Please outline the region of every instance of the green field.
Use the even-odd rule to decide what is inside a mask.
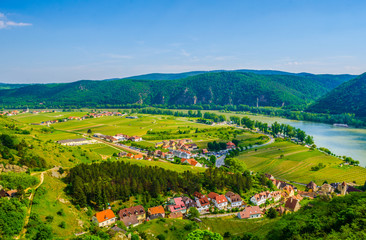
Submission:
[[[39,123],[43,121],[50,121],[59,119],[63,119],[71,116],[78,117],[79,117],[83,116],[87,114],[87,112],[49,112],[47,113],[42,113],[36,114],[28,113],[24,113],[13,116],[11,117],[14,119],[21,122],[26,123]]]
[[[241,154],[238,158],[244,161],[250,170],[251,170],[273,174],[276,178],[294,181],[306,184],[311,181],[315,181],[317,184],[321,184],[326,180],[329,182],[343,182],[341,181],[351,182],[355,181],[359,184],[363,184],[366,179],[366,169],[361,167],[355,167],[351,166],[347,167],[339,167],[339,164],[343,162],[343,161],[335,157],[327,155],[317,150],[312,151],[305,147],[287,142],[276,142],[276,143],[260,148],[256,151],[251,150]],[[311,171],[311,167],[318,165],[320,163],[324,163],[326,167],[317,171]]]

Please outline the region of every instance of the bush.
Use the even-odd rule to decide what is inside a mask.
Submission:
[[[166,238],[163,234],[159,234],[158,236],[157,234],[157,239],[160,240],[165,240]]]
[[[66,228],[66,224],[63,220],[59,225],[59,227],[65,229]]]

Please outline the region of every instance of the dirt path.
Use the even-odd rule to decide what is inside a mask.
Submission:
[[[30,216],[32,208],[33,200],[37,189],[43,184],[44,178],[44,174],[49,171],[53,170],[54,169],[51,169],[44,171],[40,173],[40,183],[36,186],[34,187],[32,192],[30,196],[29,197],[30,202],[29,205],[26,215],[25,221],[23,227],[23,228],[18,236],[16,236],[16,239],[20,239],[21,237],[25,235],[26,231],[26,227],[29,221]],[[28,190],[32,188],[27,188]]]

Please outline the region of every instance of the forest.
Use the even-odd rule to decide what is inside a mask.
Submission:
[[[132,165],[123,161],[114,162],[108,161],[107,162],[90,164],[81,164],[71,169],[67,180],[69,192],[73,197],[76,204],[82,207],[89,205],[102,208],[109,202],[117,200],[127,200],[132,196],[144,195],[144,206],[149,206],[150,202],[149,199],[154,198],[169,192],[184,193],[191,195],[196,191],[206,190],[207,191],[218,191],[231,190],[238,193],[244,193],[252,188],[253,180],[248,171],[243,174],[228,174],[222,169],[215,168],[211,169],[207,169],[204,173],[195,173],[188,171],[181,173],[156,167],[144,167],[136,165]]]
[[[300,209],[298,212],[284,215],[274,226],[265,239],[273,240],[298,239],[365,239],[366,233],[366,224],[365,220],[366,212],[366,193],[353,193],[342,197],[337,197],[330,200],[324,199],[320,201],[315,201],[310,205]]]

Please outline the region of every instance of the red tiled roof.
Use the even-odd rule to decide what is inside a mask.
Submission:
[[[203,207],[209,205],[210,205],[209,201],[207,197],[203,197],[199,199],[200,205]]]
[[[214,198],[217,203],[218,204],[222,203],[227,202],[227,200],[225,196],[223,195],[219,195]]]
[[[153,207],[148,209],[149,214],[151,215],[160,214],[164,214],[165,212],[164,208],[162,208],[164,207],[160,205],[160,206]]]
[[[207,196],[208,198],[213,199],[217,196],[218,196],[220,195],[214,192],[210,192]]]
[[[263,214],[259,207],[257,206],[253,206],[255,207],[249,207],[245,208],[242,212],[239,213],[242,219],[243,218],[248,218],[252,215],[259,214]]]

